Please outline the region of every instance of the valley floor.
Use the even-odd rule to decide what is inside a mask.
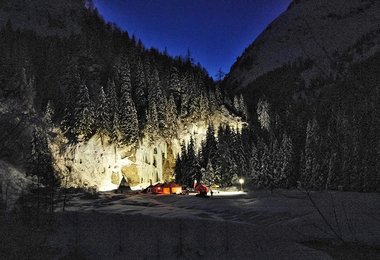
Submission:
[[[62,201],[57,205],[53,223],[47,234],[46,241],[58,259],[64,257],[68,259],[83,257],[90,259],[333,259],[380,259],[380,194],[351,193],[343,192],[312,192],[309,197],[305,192],[277,190],[272,192],[266,191],[254,191],[246,193],[222,194],[215,193],[213,198],[201,198],[194,196],[176,195],[124,194],[102,193],[98,196],[89,197],[83,194],[69,195],[64,213],[62,209]]]

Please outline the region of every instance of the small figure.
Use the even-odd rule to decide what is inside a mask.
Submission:
[[[210,187],[210,191],[211,199],[213,196],[213,192],[211,188]]]

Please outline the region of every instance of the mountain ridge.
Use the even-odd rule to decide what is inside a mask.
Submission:
[[[293,1],[287,10],[271,23],[266,29],[243,53],[232,67],[225,80],[227,85],[243,89],[260,76],[282,66],[296,61],[300,59],[311,59],[315,64],[312,69],[303,74],[308,85],[311,79],[320,77],[321,73],[333,74],[337,72],[334,66],[337,61],[335,58],[348,48],[352,46],[362,37],[369,33],[378,31],[380,21],[380,3],[372,0],[351,0],[347,1],[337,0],[332,2],[327,0],[315,1],[304,0],[306,1]],[[375,49],[379,48],[380,36],[377,32]],[[368,50],[370,56],[375,50]],[[365,52],[361,56],[368,56]]]

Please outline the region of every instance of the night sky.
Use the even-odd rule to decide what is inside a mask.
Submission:
[[[142,40],[146,48],[155,47],[162,51],[166,48],[171,56],[185,55],[189,49],[194,60],[201,63],[208,71],[211,76],[215,76],[220,67],[224,72],[229,72],[230,68],[237,58],[269,24],[287,8],[292,0],[95,0],[94,2],[99,11],[107,21],[115,22],[119,26]]]

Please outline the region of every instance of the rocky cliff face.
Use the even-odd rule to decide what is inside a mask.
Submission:
[[[323,74],[327,75],[336,73],[337,63],[341,55],[356,44],[364,37],[371,35],[371,43],[354,56],[353,61],[363,60],[379,49],[380,43],[379,29],[380,21],[380,2],[375,0],[336,0],[332,1],[326,0],[295,0],[283,14],[270,24],[267,28],[245,51],[231,69],[226,81],[229,86],[246,87],[257,78],[286,64],[291,63],[299,59],[312,61],[314,66],[302,74],[306,82]]]
[[[132,187],[146,186],[151,182],[171,180],[176,158],[180,152],[182,143],[189,143],[191,136],[195,141],[198,150],[205,137],[208,124],[212,123],[216,129],[221,124],[227,124],[234,128],[241,128],[242,122],[224,107],[223,102],[212,81],[201,67],[180,59],[175,59],[155,51],[145,49],[141,43],[129,38],[128,34],[106,23],[92,7],[90,0],[45,1],[41,0],[6,0],[0,2],[0,33],[5,40],[0,42],[0,65],[7,69],[0,71],[0,154],[0,159],[19,169],[22,174],[41,175],[41,169],[31,173],[32,166],[38,164],[33,159],[32,140],[42,139],[41,143],[33,143],[38,151],[53,157],[53,163],[62,185],[69,187],[96,187],[100,190],[110,190],[116,188],[124,175]],[[149,136],[147,128],[160,127],[160,136]],[[138,143],[132,146],[125,145],[135,142],[121,138],[128,134],[140,139]],[[54,109],[47,120],[47,103],[51,104]],[[113,142],[106,136],[114,134],[120,138]],[[135,119],[135,129],[128,129],[128,123]],[[39,131],[38,138],[32,138],[37,127]],[[175,126],[166,127],[168,122],[176,121]],[[132,108],[123,112],[117,110],[125,107]],[[100,100],[99,95],[103,91],[105,97]],[[73,34],[79,34],[74,37],[62,37]],[[11,26],[3,27],[9,20]],[[50,146],[45,148],[45,138]],[[194,118],[203,118],[196,122]],[[80,131],[75,126],[82,126]],[[34,33],[24,32],[28,29]]]
[[[177,138],[167,139],[157,136],[152,138],[150,137],[143,138],[136,146],[120,146],[109,141],[108,138],[102,138],[98,135],[93,136],[90,140],[76,144],[69,144],[65,138],[56,130],[57,136],[51,140],[50,145],[55,162],[55,166],[63,180],[62,184],[71,187],[94,187],[102,191],[117,189],[123,176],[124,176],[132,188],[143,188],[152,183],[172,180],[176,157],[181,151],[181,145],[184,141],[186,145],[190,142],[190,138],[193,138],[197,149],[200,149],[202,141],[205,141],[208,124],[210,123],[216,128],[222,124],[227,124],[232,128],[237,130],[242,128],[243,123],[239,117],[232,116],[227,110],[223,109],[210,116],[209,121],[189,122],[181,122],[178,127]]]

